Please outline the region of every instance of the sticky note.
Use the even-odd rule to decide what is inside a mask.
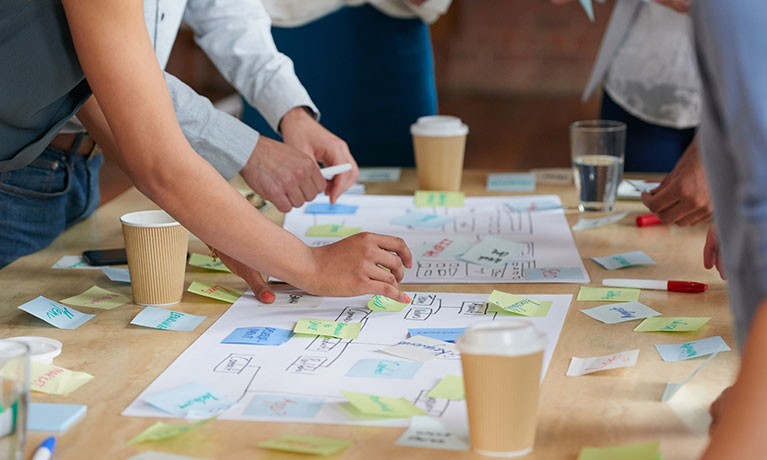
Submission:
[[[161,422],[157,422],[126,443],[132,445],[148,441],[156,441],[175,437],[196,429],[210,422],[215,419],[215,417],[193,423],[168,424]]]
[[[189,258],[188,263],[189,265],[211,270],[226,272],[231,273],[231,270],[219,259],[215,259],[209,256],[201,254],[196,253],[192,253]]]
[[[536,176],[532,173],[492,173],[488,175],[486,186],[487,191],[534,191],[536,184]]]
[[[94,286],[78,295],[61,300],[62,303],[84,307],[98,308],[108,310],[125,304],[131,302],[131,298],[125,295],[109,291],[98,286]]]
[[[27,429],[34,431],[65,431],[85,416],[87,410],[87,406],[78,404],[69,404],[39,403],[31,402],[28,409]]]
[[[452,222],[456,219],[453,218],[442,216],[435,214],[417,211],[413,211],[394,218],[390,223],[397,225],[412,227],[433,228],[437,228]]]
[[[207,418],[224,411],[233,406],[235,402],[220,394],[198,383],[187,383],[176,387],[172,388],[144,397],[144,401],[161,410],[175,416],[190,418]]]
[[[354,205],[323,203],[312,203],[307,205],[304,212],[307,214],[324,214],[347,215],[352,215],[356,213],[358,206]]]
[[[214,460],[207,458],[193,457],[182,455],[171,454],[157,451],[144,451],[125,460]]]
[[[639,265],[654,265],[655,261],[642,251],[635,251],[602,257],[592,257],[592,259],[604,268],[608,270],[612,270]]]
[[[463,207],[465,194],[462,192],[434,191],[415,191],[415,207]]]
[[[585,358],[572,357],[566,376],[579,376],[605,370],[635,366],[639,353],[639,349],[636,349],[602,356]]]
[[[411,418],[409,427],[394,444],[401,446],[436,449],[463,451],[469,450],[469,443],[468,424],[463,424],[449,423],[437,417],[421,416],[415,416]]]
[[[409,337],[423,336],[452,343],[465,332],[466,328],[409,328],[408,331]]]
[[[392,346],[381,349],[379,351],[389,354],[409,359],[416,361],[425,362],[438,357],[450,357],[457,356],[458,352],[455,345],[444,341],[420,335],[403,340]]]
[[[539,317],[546,316],[551,305],[551,302],[536,301],[525,297],[494,290],[488,298],[488,302],[507,312],[513,313],[524,316]]]
[[[659,440],[645,443],[611,447],[586,447],[582,448],[577,460],[661,460],[661,455],[659,451]]]
[[[394,379],[412,379],[422,366],[422,362],[405,361],[401,361],[389,359],[360,359],[349,370],[346,374],[346,377],[377,378]]]
[[[591,22],[594,22],[594,16],[592,0],[579,0],[588,17]]]
[[[41,296],[40,296],[18,307],[20,309],[35,316],[56,327],[62,329],[75,329],[96,316],[92,314],[85,314],[59,303]]]
[[[193,281],[190,285],[187,291],[195,294],[211,298],[229,303],[235,303],[245,292],[217,284],[197,281]]]
[[[562,205],[558,202],[552,199],[521,199],[505,203],[508,208],[512,211],[519,212],[537,212],[563,209]]]
[[[343,225],[329,224],[327,225],[316,225],[309,227],[306,232],[305,236],[316,237],[333,237],[344,238],[358,233],[361,231],[361,227],[348,227]]]
[[[350,441],[321,437],[290,435],[283,435],[279,438],[261,442],[257,445],[263,448],[283,451],[326,456],[337,453],[347,448],[354,443]]]
[[[410,401],[402,397],[397,398],[391,397],[379,396],[370,394],[342,391],[341,394],[360,412],[367,415],[385,417],[405,418],[417,415],[426,415],[426,413],[417,407]]]
[[[220,343],[225,344],[241,344],[271,346],[278,346],[287,342],[293,334],[290,330],[271,327],[246,327],[242,328],[237,328]]]
[[[613,324],[661,315],[662,314],[645,305],[635,301],[626,302],[603,305],[589,309],[582,309],[580,311],[593,318],[606,324]]]
[[[634,329],[634,331],[643,332],[688,332],[697,330],[710,320],[710,317],[653,317],[647,318]]]
[[[357,322],[355,323],[339,322],[328,320],[305,318],[299,318],[293,331],[295,333],[316,335],[340,338],[343,339],[356,339],[360,333],[361,327],[361,323]]]
[[[367,167],[358,169],[360,174],[358,181],[361,182],[395,182],[399,181],[401,173],[401,168],[395,167]]]
[[[303,293],[294,293],[276,292],[274,302],[270,304],[264,304],[265,306],[274,307],[317,307],[324,301],[323,297],[314,296]]]
[[[101,267],[102,272],[112,281],[126,283],[130,283],[130,278],[129,269],[125,268],[105,267]]]
[[[704,356],[721,351],[731,351],[730,347],[725,343],[721,336],[717,336],[678,344],[654,345],[663,360],[669,362],[675,362]]]
[[[487,267],[495,267],[504,264],[512,259],[520,258],[527,249],[527,244],[504,240],[493,236],[486,236],[480,243],[463,254],[458,258],[463,261],[473,263]]]
[[[312,418],[316,416],[324,404],[324,399],[300,397],[289,395],[255,395],[244,412],[245,416],[260,417],[287,418]]]
[[[627,288],[599,288],[582,286],[577,297],[577,301],[605,301],[624,302],[637,301],[641,292],[639,289]]]
[[[719,351],[716,351],[707,358],[689,375],[682,381],[678,383],[667,383],[663,394],[661,398],[661,402],[668,402],[676,394],[693,378],[704,368],[718,355]]]
[[[443,379],[438,382],[426,396],[430,398],[457,400],[461,400],[465,399],[465,395],[464,384],[462,376],[450,375],[446,375]]]
[[[60,367],[32,360],[29,363],[29,371],[30,389],[36,391],[51,394],[61,395],[70,393],[91,380],[93,376],[84,372],[74,371]],[[9,379],[17,379],[21,377],[17,375],[18,369],[14,366],[4,366],[0,371],[0,376]]]
[[[453,258],[460,256],[470,249],[470,245],[462,236],[451,236],[432,241],[428,241],[420,244],[412,251],[414,256],[419,257],[430,257]]]
[[[601,218],[592,219],[586,218],[580,218],[578,222],[572,227],[572,230],[577,231],[588,229],[596,228],[607,225],[613,224],[618,222],[627,216],[629,212],[624,212],[618,214]]]
[[[403,303],[397,302],[387,297],[380,295],[374,295],[367,304],[369,309],[373,311],[392,312],[398,312],[400,311],[409,305],[409,303]]]
[[[573,170],[570,168],[534,168],[530,170],[536,175],[536,181],[541,184],[549,184],[568,185],[573,183]]]
[[[207,317],[167,310],[155,307],[146,307],[129,323],[135,325],[158,329],[177,331],[192,331]]]
[[[583,278],[583,273],[580,268],[572,267],[567,267],[563,268],[527,268],[523,269],[523,275],[524,279],[530,281],[557,280],[561,279],[563,280],[577,278]]]
[[[54,269],[81,269],[98,270],[101,268],[87,264],[81,256],[64,256],[56,262],[51,268]]]

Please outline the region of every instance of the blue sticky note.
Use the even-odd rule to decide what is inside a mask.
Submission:
[[[130,283],[130,278],[129,269],[110,267],[101,267],[102,272],[112,281],[119,282]]]
[[[592,0],[579,0],[582,6],[591,22],[594,22],[594,16]]]
[[[95,316],[94,314],[84,314],[72,308],[41,296],[40,296],[18,307],[20,309],[35,316],[56,327],[62,329],[75,329]]]
[[[413,361],[401,361],[386,359],[362,359],[356,362],[345,376],[350,377],[376,378],[399,379],[412,379],[424,363]]]
[[[310,203],[305,209],[305,214],[347,214],[345,215],[355,214],[358,206],[354,205],[323,203]]]
[[[293,334],[291,330],[269,327],[247,327],[236,329],[225,338],[221,343],[224,344],[246,344],[272,346],[278,346],[283,344],[289,340]]]
[[[522,200],[517,200],[505,203],[510,210],[520,212],[531,212],[563,209],[562,205],[556,201],[551,199],[526,199]]]
[[[324,404],[323,399],[301,397],[282,395],[256,395],[245,410],[243,415],[256,417],[293,418],[314,418]]]
[[[655,346],[663,361],[673,362],[685,360],[708,355],[721,351],[731,351],[730,347],[725,343],[721,336],[717,336],[678,344],[656,345]]]
[[[84,417],[87,411],[87,406],[76,404],[37,403],[31,402],[28,409],[27,429],[35,431],[62,431],[66,430]]]
[[[222,395],[215,392],[198,383],[188,383],[144,397],[144,401],[161,410],[175,416],[194,418],[207,418],[223,411],[233,406],[235,402]]]
[[[570,280],[575,279],[579,280],[584,278],[581,268],[569,267],[564,268],[524,268],[523,275],[524,279],[528,281],[562,280]]]
[[[453,218],[445,217],[430,213],[416,211],[394,218],[391,222],[392,224],[405,226],[434,228],[442,226],[456,220]]]
[[[411,329],[408,329],[408,336],[413,337],[419,335],[447,342],[454,343],[457,338],[465,332],[466,328],[415,328]]]
[[[536,184],[536,177],[535,173],[492,173],[488,175],[486,187],[487,191],[534,191]]]
[[[129,323],[131,324],[158,329],[178,331],[193,331],[206,317],[177,312],[155,307],[146,307]]]

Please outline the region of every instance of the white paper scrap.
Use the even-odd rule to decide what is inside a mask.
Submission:
[[[592,219],[586,218],[580,218],[578,222],[572,227],[572,230],[577,231],[595,228],[615,223],[621,220],[628,215],[628,211],[618,214],[605,217]]]
[[[605,370],[627,367],[631,367],[635,365],[637,361],[640,349],[636,349],[603,356],[586,358],[573,357],[566,375],[571,376],[579,376]]]
[[[415,336],[401,341],[395,345],[378,350],[380,351],[389,354],[417,361],[424,362],[440,357],[455,357],[459,355],[455,345],[444,341],[423,336]]]
[[[88,264],[83,260],[81,256],[69,255],[71,256],[64,256],[55,263],[51,268],[54,269],[78,269],[99,270],[101,267],[92,266]]]
[[[413,416],[411,420],[409,428],[405,431],[395,443],[395,445],[412,447],[436,449],[465,451],[469,449],[469,441],[468,426],[465,424],[449,424],[438,418],[427,416]]]

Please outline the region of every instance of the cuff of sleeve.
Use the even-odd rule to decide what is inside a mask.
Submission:
[[[282,72],[270,81],[254,99],[247,101],[256,108],[257,108],[269,125],[275,132],[280,133],[279,129],[279,125],[282,118],[287,112],[294,108],[303,106],[312,111],[315,119],[319,121],[320,114],[318,109],[311,99],[308,93],[293,73],[291,68],[291,72]]]
[[[202,136],[209,145],[205,146],[211,150],[226,151],[226,155],[213,155],[206,158],[211,164],[227,181],[235,177],[248,161],[259,139],[260,134],[239,120],[223,112],[216,111],[206,128],[207,132],[215,132],[216,136]],[[216,139],[216,145],[210,145],[210,139]]]

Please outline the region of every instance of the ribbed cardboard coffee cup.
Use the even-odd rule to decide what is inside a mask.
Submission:
[[[179,303],[182,297],[189,235],[187,230],[161,209],[131,213],[123,215],[121,219],[131,280],[134,303],[147,306],[167,306]]]
[[[421,190],[434,190],[459,191],[461,184],[466,139],[468,132],[468,128],[459,118],[451,116],[425,116],[418,119],[416,123],[412,124],[410,130],[412,134],[419,185]]]
[[[518,320],[503,320],[479,323],[470,327],[456,342],[461,355],[469,423],[471,449],[482,455],[497,457],[514,457],[528,454],[532,451],[535,435],[542,361],[545,339],[543,334],[535,330],[529,322]]]

